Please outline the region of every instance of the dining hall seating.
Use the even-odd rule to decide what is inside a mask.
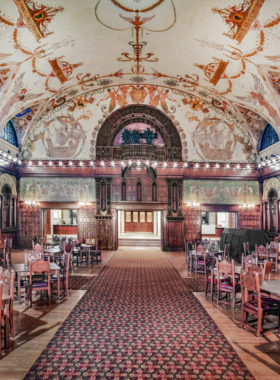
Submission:
[[[61,268],[60,279],[60,285],[62,285],[62,287],[68,298],[69,296],[69,271],[71,263],[71,253],[66,251],[65,251],[63,255],[63,259]],[[50,281],[51,285],[51,291],[53,292],[56,290],[55,285],[57,288],[58,284],[57,279],[57,274],[53,274],[55,275],[51,275]]]
[[[9,334],[13,337],[15,336],[13,318],[13,309],[14,291],[15,271],[10,271],[7,269],[2,271],[0,275],[0,281],[2,285],[2,292],[0,288],[0,293],[9,296],[9,302],[7,306],[3,309],[0,308],[1,316],[1,320],[4,320],[5,324],[1,327],[4,329],[6,346],[10,345],[9,344]],[[1,299],[0,304],[1,306],[3,301]]]
[[[237,302],[241,302],[239,300],[237,301],[236,295],[241,292],[240,284],[237,279],[235,273],[235,266],[234,259],[230,262],[226,260],[222,260],[220,263],[217,258],[216,264],[217,270],[217,306],[221,303],[231,305],[233,310],[234,310]],[[222,296],[223,296],[222,292],[226,293],[226,300],[223,300]],[[232,295],[232,301],[228,300],[228,296]],[[223,282],[220,280],[225,278],[229,280],[227,281]]]
[[[30,284],[29,289],[30,308],[31,306],[32,308],[33,298],[32,292],[33,290],[37,291],[41,291],[45,290],[47,293],[49,306],[51,301],[50,277],[50,260],[48,257],[48,261],[44,261],[43,259],[39,259],[35,261],[30,260],[29,265],[30,272],[29,279]],[[44,276],[44,279],[38,279],[38,276]]]
[[[241,271],[240,278],[241,289],[242,305],[241,326],[242,330],[245,327],[251,331],[257,334],[257,337],[260,338],[261,332],[266,331],[277,329],[280,334],[280,305],[275,301],[270,303],[261,297],[261,293],[260,288],[261,279],[259,273],[255,273],[255,274],[248,272],[244,274]],[[266,329],[263,328],[264,317],[277,314],[277,325],[275,325]],[[249,317],[254,317],[250,320]]]

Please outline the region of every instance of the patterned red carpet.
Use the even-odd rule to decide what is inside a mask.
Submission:
[[[68,283],[69,289],[76,290],[87,290],[91,284],[91,280],[92,281],[96,278],[92,276],[80,276],[76,275],[74,276],[69,276],[69,285]]]
[[[202,379],[207,380],[228,379],[254,379],[236,353],[201,305],[191,292],[164,254],[159,251],[122,251],[116,253],[100,275],[94,280],[85,295],[70,314],[28,373],[24,379],[105,379],[135,379],[139,380],[154,379],[166,380],[173,379]]]

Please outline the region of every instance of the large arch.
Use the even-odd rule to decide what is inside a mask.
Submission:
[[[117,156],[113,152],[113,144],[116,136],[122,128],[133,123],[145,123],[155,128],[159,132],[163,139],[167,153],[168,158],[182,159],[182,145],[179,133],[172,121],[167,115],[158,109],[147,105],[139,104],[137,105],[132,105],[126,106],[117,110],[110,115],[107,118],[102,125],[98,134],[96,144],[96,152],[97,156],[102,157]],[[150,147],[149,153],[146,155],[151,155],[152,150],[156,151],[156,147]],[[144,150],[141,150],[140,156],[145,156]],[[154,155],[163,155],[163,152]]]

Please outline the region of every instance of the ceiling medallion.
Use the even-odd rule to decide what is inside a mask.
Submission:
[[[152,10],[161,4],[165,0],[156,0],[158,1],[152,0],[142,0],[143,7],[142,9],[137,9],[139,8],[138,4],[141,0],[135,0],[133,1],[137,3],[137,8],[135,3],[135,9],[129,7],[124,4],[128,1],[126,0],[111,0],[113,3],[114,4],[123,10],[129,12],[147,12]]]

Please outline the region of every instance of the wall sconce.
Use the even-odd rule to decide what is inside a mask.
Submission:
[[[92,206],[93,205],[89,202],[79,202],[79,204],[78,204],[80,209],[90,209]]]
[[[245,211],[249,210],[253,210],[255,207],[255,205],[253,204],[242,204],[244,205],[240,205],[239,208],[241,208]]]
[[[30,201],[32,200],[27,200],[29,201],[25,201],[25,205],[27,205],[32,207],[36,207],[40,205],[40,203],[34,200]]]

